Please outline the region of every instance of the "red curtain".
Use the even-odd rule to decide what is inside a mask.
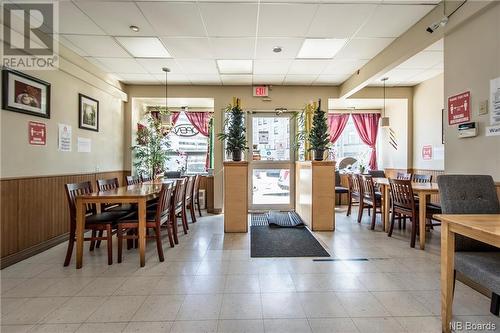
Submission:
[[[369,166],[372,171],[377,169],[376,139],[377,141],[378,123],[380,118],[380,114],[376,113],[363,113],[361,114],[352,114],[353,120],[358,133],[362,141],[369,146],[372,150],[370,159]]]
[[[342,133],[346,125],[349,118],[349,114],[328,114],[328,124],[330,137],[330,141],[332,144],[336,142],[338,140]]]
[[[208,169],[210,164],[210,157],[209,153],[211,148],[210,146],[209,129],[209,125],[210,119],[212,115],[210,112],[185,112],[188,119],[192,124],[199,132],[201,134],[207,137],[208,141],[208,146],[206,158],[205,168]]]
[[[172,112],[171,115],[171,126],[174,127],[175,125],[175,124],[180,116],[180,112]]]

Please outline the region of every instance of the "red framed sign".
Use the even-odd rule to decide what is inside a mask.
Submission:
[[[454,125],[470,121],[470,92],[468,91],[463,93],[452,96],[448,98],[448,121],[449,125]]]
[[[46,125],[45,123],[29,121],[28,131],[29,143],[32,145],[46,145]]]
[[[430,145],[426,145],[422,147],[422,156],[423,160],[431,160],[432,158],[432,146]]]

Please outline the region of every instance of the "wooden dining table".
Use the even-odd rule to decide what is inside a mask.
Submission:
[[[441,310],[442,332],[451,332],[452,309],[453,293],[455,241],[455,235],[458,234],[489,244],[500,248],[500,214],[481,214],[469,215],[459,214],[453,215],[449,214],[438,214],[433,216],[441,222]]]
[[[417,194],[419,199],[419,221],[426,221],[427,205],[429,201],[430,195],[439,193],[439,189],[437,183],[418,183],[412,182],[412,191]],[[382,194],[382,219],[385,231],[388,232],[390,224],[390,193],[389,178],[373,178],[373,181],[380,187]],[[426,223],[419,223],[419,239],[420,249],[425,250],[426,230]]]
[[[157,182],[153,181],[140,184],[119,187],[113,190],[101,191],[88,194],[80,195],[76,197],[76,268],[79,269],[83,266],[83,251],[85,227],[85,205],[90,204],[96,204],[99,210],[101,203],[114,204],[130,203],[137,204],[139,221],[138,222],[139,252],[140,266],[144,268],[145,262],[146,234],[146,202],[158,197],[163,182]]]

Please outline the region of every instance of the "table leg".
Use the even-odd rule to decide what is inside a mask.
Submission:
[[[76,228],[75,232],[76,240],[76,268],[78,269],[82,268],[83,260],[83,256],[84,234],[85,212],[85,205],[83,201],[76,199]]]
[[[453,295],[454,271],[454,261],[455,239],[455,234],[449,231],[449,227],[447,222],[442,222],[441,229],[441,308],[442,328],[442,332],[448,333],[451,332],[452,309]]]
[[[390,199],[389,186],[387,185],[383,185],[384,199],[383,206],[384,204],[383,213],[383,217],[384,231],[388,232],[389,231],[390,211]]]
[[[138,226],[139,248],[140,262],[140,266],[143,267],[145,266],[145,258],[146,236],[146,201],[144,200],[140,200],[138,204],[138,215],[139,219]]]
[[[418,197],[419,195],[419,237],[420,249],[423,250],[425,249],[426,226],[426,215],[427,195],[423,192],[419,192]]]

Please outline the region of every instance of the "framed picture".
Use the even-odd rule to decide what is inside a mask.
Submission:
[[[45,118],[50,118],[50,83],[44,81],[14,70],[3,68],[2,71],[2,82],[3,86],[2,91],[2,108],[6,110],[18,112]]]
[[[96,131],[99,132],[99,102],[96,100],[82,94],[79,94],[79,128]]]
[[[445,132],[444,128],[445,124],[445,109],[442,109],[441,130],[442,144],[445,144]]]

